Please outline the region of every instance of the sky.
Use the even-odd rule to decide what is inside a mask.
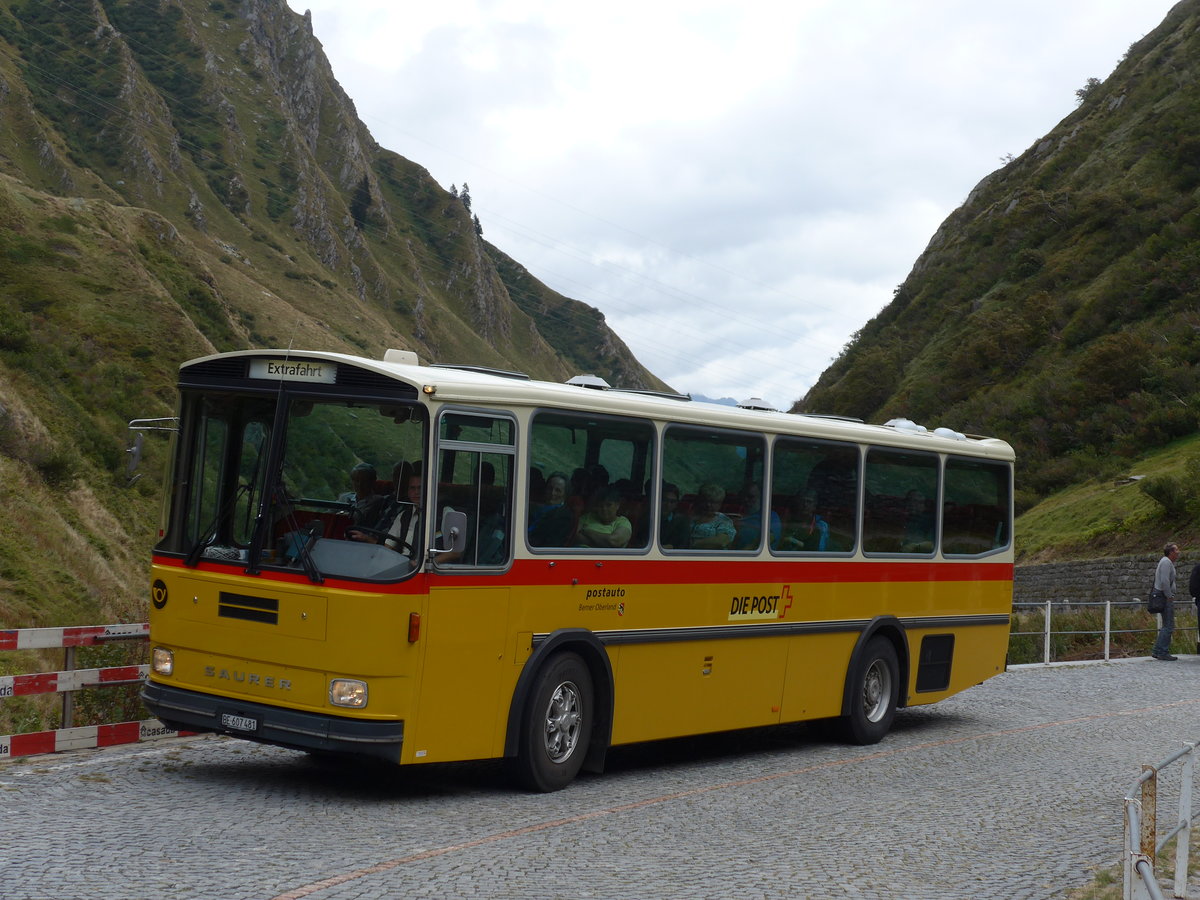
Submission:
[[[939,226],[981,179],[1030,147],[1076,108],[1076,92],[1091,78],[1106,79],[1131,45],[1155,28],[1174,4],[1168,0],[911,0],[740,0],[609,0],[600,6],[550,0],[287,0],[297,13],[307,10],[337,78],[378,143],[425,167],[444,188],[467,186],[486,238],[556,291],[596,307],[643,364],[677,391],[740,401],[754,396],[784,410],[805,393],[862,326],[888,303]]]

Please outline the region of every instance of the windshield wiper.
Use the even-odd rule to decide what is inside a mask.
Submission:
[[[184,558],[185,567],[195,568],[205,549],[214,543],[221,524],[230,517],[240,498],[251,489],[249,484],[240,484],[231,502],[216,513],[208,526],[202,531],[200,536]]]
[[[196,542],[188,553],[184,560],[184,565],[189,568],[195,568],[198,564],[199,559],[205,549],[212,544],[215,537],[215,530],[216,520],[206,531],[204,536]]]

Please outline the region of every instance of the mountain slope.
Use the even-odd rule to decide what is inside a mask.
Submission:
[[[505,256],[482,240],[466,205],[436,184],[421,167],[377,145],[334,79],[307,17],[293,14],[281,0],[159,2],[155,0],[56,0],[48,3],[0,1],[0,170],[50,194],[74,196],[155,210],[176,226],[183,241],[281,298],[296,314],[269,324],[236,296],[225,298],[220,277],[209,287],[229,310],[228,334],[211,336],[218,349],[265,344],[335,344],[373,355],[390,345],[412,349],[439,361],[520,368],[542,377],[566,377],[577,372],[575,343],[552,345],[542,332],[547,323],[532,320],[512,299],[496,261]],[[608,332],[609,358],[632,387],[660,386]],[[237,317],[256,313],[255,329],[238,328]]]
[[[1200,7],[1200,1],[1186,0],[1173,8],[1159,28],[1133,46],[1108,79],[1084,86],[1080,107],[1027,151],[984,179],[938,230],[887,308],[865,325],[794,410],[837,413],[875,420],[904,415],[922,423],[1002,436],[1017,445],[1022,506],[1064,485],[1122,466],[1122,460],[1196,430],[1200,415],[1200,304]]]
[[[486,241],[464,198],[441,188],[422,167],[376,144],[336,82],[307,18],[293,13],[280,0],[0,0],[0,508],[0,627],[134,620],[144,617],[145,575],[167,443],[147,440],[143,478],[127,487],[126,421],[172,414],[178,363],[204,353],[248,347],[314,347],[380,356],[388,346],[414,350],[425,360],[513,369],[551,380],[591,371],[624,388],[665,388],[629,352],[596,310],[556,294]]]

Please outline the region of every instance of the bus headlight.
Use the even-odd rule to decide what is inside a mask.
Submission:
[[[368,701],[368,687],[364,681],[338,678],[330,682],[329,698],[332,705],[355,708],[362,708],[366,706]]]
[[[155,647],[152,652],[152,671],[156,674],[165,676],[169,676],[173,674],[173,668],[174,664],[173,651],[160,647]]]

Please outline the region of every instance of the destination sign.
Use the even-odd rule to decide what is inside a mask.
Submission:
[[[300,359],[295,360],[279,359],[255,359],[250,362],[250,377],[256,378],[331,384],[336,383],[336,365],[328,362]]]

